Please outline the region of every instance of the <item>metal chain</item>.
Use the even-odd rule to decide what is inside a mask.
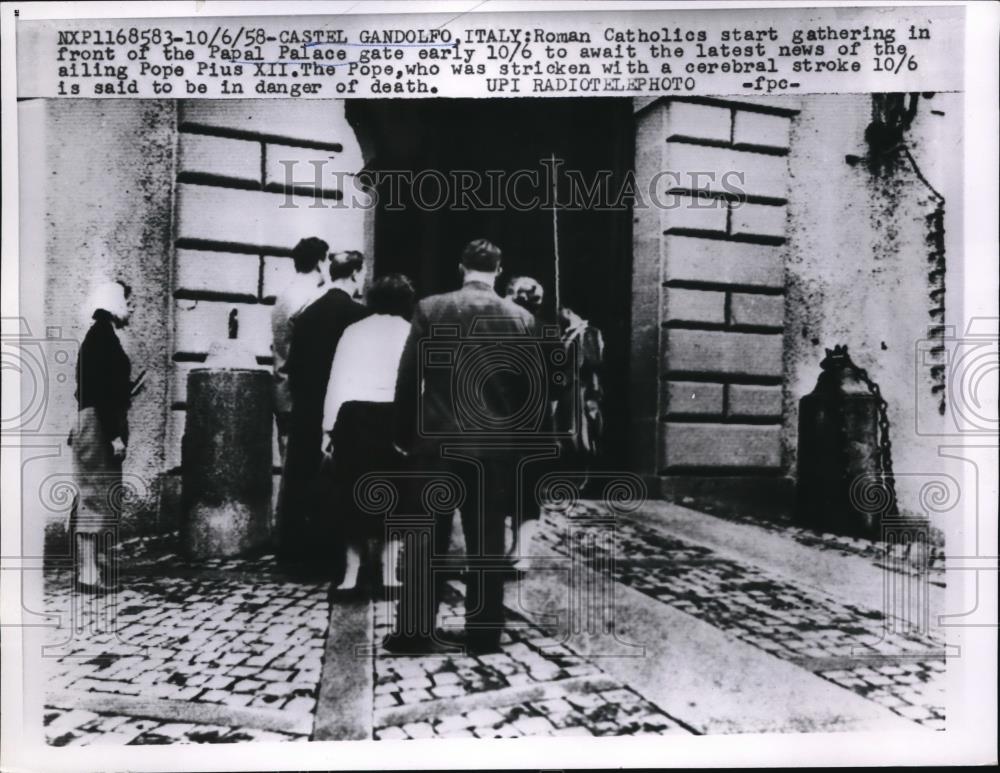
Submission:
[[[888,406],[887,401],[883,398],[878,384],[870,378],[865,369],[857,367],[858,376],[866,384],[871,394],[877,399],[879,436],[878,447],[878,462],[879,472],[882,482],[890,496],[888,514],[897,515],[898,511],[892,460],[892,446],[890,434],[890,424],[887,410]]]

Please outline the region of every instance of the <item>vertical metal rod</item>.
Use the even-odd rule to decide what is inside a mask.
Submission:
[[[558,186],[555,175],[556,161],[554,152],[552,155],[552,168],[553,172],[552,179],[552,215],[553,237],[554,261],[554,285],[553,294],[557,320],[561,307],[560,280],[560,263],[558,230],[557,207]]]

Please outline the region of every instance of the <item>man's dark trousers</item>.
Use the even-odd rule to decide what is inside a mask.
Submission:
[[[466,569],[466,640],[470,647],[488,649],[498,646],[504,623],[503,608],[504,581],[511,569],[505,553],[505,517],[510,514],[515,467],[507,450],[483,456],[481,445],[474,456],[465,455],[460,445],[450,448],[446,445],[440,449],[443,457],[421,457],[414,468],[428,472],[431,480],[435,471],[456,477],[464,491],[464,497],[458,506],[465,543],[465,554],[460,557],[449,556],[454,514],[451,510],[430,514],[426,522],[432,533],[423,543],[414,534],[407,546],[402,590],[397,617],[397,633],[419,639],[432,637],[435,626],[436,612],[449,578],[462,569]]]
[[[503,617],[504,517],[513,513],[514,474],[518,457],[511,444],[524,432],[510,417],[520,417],[527,398],[537,390],[529,374],[512,369],[503,357],[504,348],[534,351],[535,319],[529,312],[495,293],[492,282],[468,275],[461,289],[427,298],[417,304],[400,364],[395,393],[397,446],[412,450],[423,471],[453,473],[465,486],[464,502],[425,501],[425,510],[437,510],[425,549],[412,550],[422,542],[411,538],[403,555],[406,568],[395,640],[433,636],[437,606],[445,580],[439,569],[451,563],[446,554],[455,506],[461,513],[469,566],[467,589],[466,634],[472,647],[494,647],[501,636]],[[493,353],[501,353],[500,359],[490,360]]]

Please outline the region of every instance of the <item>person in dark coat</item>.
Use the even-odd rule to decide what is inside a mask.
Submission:
[[[543,502],[540,487],[545,476],[565,465],[563,449],[553,441],[550,458],[534,458],[523,466],[519,518],[513,516],[511,526],[513,544],[510,553],[515,569],[525,569],[534,553],[534,543],[538,528]],[[518,305],[530,312],[535,318],[537,327],[549,326],[555,328],[557,320],[545,307],[545,289],[539,280],[529,276],[514,276],[508,282],[505,295]],[[550,389],[550,398],[546,420],[546,430],[555,433],[555,411],[561,397],[575,375],[568,361],[559,383],[563,386],[557,389]]]
[[[97,594],[115,589],[107,576],[106,554],[115,536],[119,514],[114,508],[122,482],[122,463],[126,455],[129,439],[128,412],[133,394],[142,386],[131,381],[131,365],[116,332],[128,324],[130,289],[121,281],[99,285],[91,297],[92,323],[80,347],[76,371],[77,423],[70,436],[77,491],[70,517],[70,532],[74,545],[77,590]]]
[[[576,469],[584,473],[581,489],[586,493],[595,481],[589,481],[589,474],[604,461],[605,420],[604,415],[604,370],[605,344],[601,330],[565,306],[559,314],[562,341],[567,350],[572,352],[571,358],[578,370],[572,382],[572,391],[567,389],[557,404],[555,418],[557,430],[564,432],[569,438],[566,456]]]
[[[339,342],[331,370],[324,412],[324,430],[329,438],[328,454],[332,456],[333,515],[346,542],[346,566],[343,579],[336,591],[351,591],[358,587],[359,576],[373,588],[395,586],[395,559],[399,545],[382,544],[385,533],[384,519],[363,511],[355,497],[355,487],[365,474],[376,472],[393,473],[399,465],[393,447],[394,393],[401,356],[409,331],[414,299],[414,288],[408,278],[398,273],[377,278],[368,290],[366,298],[370,315],[348,327]],[[376,576],[381,552],[382,578]]]
[[[292,405],[286,450],[283,498],[278,516],[279,553],[285,562],[320,561],[328,558],[331,538],[326,490],[321,473],[323,458],[323,418],[325,397],[332,364],[338,343],[345,328],[369,315],[367,309],[356,300],[364,283],[364,256],[356,250],[331,254],[329,269],[330,289],[299,313],[293,329],[286,368]]]
[[[456,291],[426,298],[418,303],[403,353],[395,392],[397,449],[415,460],[416,469],[437,471],[460,483],[465,495],[457,497],[466,546],[467,561],[465,647],[470,652],[497,651],[503,626],[503,573],[509,566],[504,547],[504,519],[512,510],[518,450],[508,442],[520,437],[512,420],[519,417],[538,386],[523,369],[511,368],[507,358],[522,340],[535,336],[535,320],[532,314],[496,292],[494,285],[500,269],[501,250],[483,238],[466,245],[461,256],[462,287]],[[395,629],[383,642],[388,651],[402,653],[439,651],[448,644],[433,626],[446,579],[432,567],[434,555],[443,556],[448,552],[454,507],[438,500],[430,546],[408,539],[403,559],[404,573]]]

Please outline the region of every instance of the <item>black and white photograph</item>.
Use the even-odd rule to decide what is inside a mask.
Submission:
[[[675,745],[722,736],[826,738],[811,764],[835,764],[839,748],[886,738],[883,764],[908,763],[907,746],[932,746],[972,715],[996,718],[996,689],[967,699],[972,634],[996,638],[997,313],[979,314],[968,287],[995,294],[996,234],[970,231],[968,94],[955,87],[809,89],[808,77],[873,50],[875,72],[915,79],[944,51],[963,61],[965,8],[926,8],[910,17],[795,14],[781,31],[749,13],[707,34],[696,12],[602,11],[582,33],[476,24],[470,3],[439,18],[401,15],[331,33],[347,16],[282,17],[280,41],[258,18],[200,19],[213,41],[149,35],[101,37],[122,21],[17,28],[17,64],[52,54],[53,95],[21,86],[9,106],[18,142],[3,164],[16,169],[17,232],[15,313],[3,312],[4,392],[4,446],[20,499],[4,503],[5,608],[18,612],[17,688],[26,695],[21,721],[50,754],[139,747],[263,749],[282,741],[284,768],[318,742],[367,741],[397,754],[395,764],[439,764],[454,740],[536,739],[652,738],[665,766]],[[744,82],[742,92],[702,93],[645,66],[691,55]],[[402,59],[486,80],[476,97],[427,94]],[[158,97],[131,92],[124,64],[174,87]],[[798,66],[803,88],[769,72],[771,49]],[[502,64],[476,72],[476,45],[500,54]],[[622,68],[623,96],[608,95],[608,60]],[[143,61],[158,46],[166,52],[161,74]],[[996,171],[996,134],[979,171]],[[227,93],[199,91],[195,74]],[[964,731],[996,740],[987,723]]]

